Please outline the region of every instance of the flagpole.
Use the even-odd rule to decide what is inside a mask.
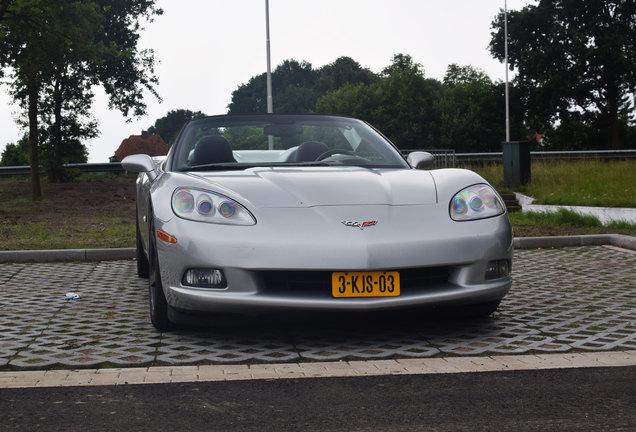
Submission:
[[[273,113],[272,83],[271,78],[271,64],[270,41],[269,14],[269,0],[265,0],[266,16],[266,45],[267,67],[267,113]],[[269,150],[273,150],[273,136],[270,135],[268,138],[268,144]]]
[[[267,113],[272,113],[273,111],[272,89],[271,86],[271,65],[270,42],[269,14],[269,0],[265,0],[266,14],[266,43],[267,65]]]
[[[507,0],[505,0],[504,21],[504,28],[505,42],[504,46],[505,54],[505,110],[506,132],[506,142],[510,142],[510,130],[509,107],[509,80],[508,75],[509,71],[508,62],[508,44],[507,11]]]

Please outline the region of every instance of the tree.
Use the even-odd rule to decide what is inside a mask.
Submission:
[[[102,0],[15,0],[8,3],[0,25],[0,66],[10,68],[12,72],[12,93],[28,113],[28,122],[30,146],[31,179],[34,199],[41,197],[39,173],[39,134],[41,129],[38,122],[44,108],[43,99],[52,94],[56,101],[52,105],[54,126],[51,135],[58,146],[70,141],[63,138],[62,114],[64,101],[74,97],[83,104],[92,103],[92,93],[84,91],[80,94],[71,90],[74,85],[81,89],[90,89],[91,85],[102,84],[110,99],[110,106],[120,109],[126,117],[131,110],[137,116],[144,113],[146,107],[141,97],[144,89],[156,95],[153,87],[157,82],[153,69],[154,59],[151,51],[137,51],[137,44],[140,18],[150,19],[162,10],[154,8],[154,0],[131,0],[126,2]]]
[[[480,84],[485,86],[492,85],[490,78],[484,71],[468,65],[464,66],[461,66],[457,64],[449,64],[443,80],[444,85],[453,87],[465,85]]]
[[[0,22],[2,21],[8,9],[8,8],[14,0],[1,0],[0,3]]]
[[[272,90],[275,112],[282,112],[305,113],[313,109],[317,97],[315,88],[317,73],[312,67],[310,63],[297,61],[292,59],[285,61],[272,72]],[[267,113],[267,97],[266,74],[262,74],[250,79],[247,84],[242,85],[232,93],[232,100],[228,107],[230,113]]]
[[[486,73],[470,66],[460,66],[456,64],[450,64],[444,77],[442,95],[436,102],[436,107],[440,115],[440,147],[454,149],[460,152],[475,152],[500,151],[502,142],[505,136],[504,107],[505,100],[502,87],[492,82]]]
[[[393,57],[392,64],[383,70],[378,80],[368,84],[347,84],[336,90],[328,93],[319,99],[315,110],[322,113],[348,115],[365,119],[377,127],[401,149],[435,147],[439,133],[439,115],[433,103],[439,98],[442,83],[433,79],[426,79],[421,66],[408,55],[398,54]]]
[[[310,63],[297,61],[292,59],[286,60],[272,72],[272,87],[274,112],[307,113],[314,111],[318,98],[330,91],[335,90],[347,84],[370,83],[377,80],[377,76],[368,69],[362,67],[350,57],[340,57],[335,61],[317,70],[313,69]],[[230,113],[267,113],[266,84],[266,74],[262,74],[250,79],[248,83],[242,85],[232,93],[232,100],[228,107]]]
[[[320,95],[323,95],[330,91],[336,90],[347,84],[370,84],[377,81],[379,77],[369,69],[361,67],[361,65],[350,57],[340,57],[333,62],[322,67],[318,72],[317,90]]]
[[[181,129],[185,123],[193,119],[205,117],[205,115],[200,111],[193,112],[189,110],[179,109],[170,111],[163,117],[156,120],[153,126],[148,128],[148,133],[153,134],[157,134],[170,146],[174,143]]]
[[[16,143],[8,143],[0,156],[0,166],[25,166],[29,165],[29,140],[28,136],[25,136]]]
[[[43,85],[39,111],[40,138],[42,153],[42,163],[49,180],[55,182],[68,181],[72,179],[63,166],[68,163],[85,163],[87,159],[87,151],[81,140],[97,137],[99,133],[97,123],[90,114],[90,109],[94,95],[90,87],[90,82],[76,73],[71,72],[68,64],[62,65],[55,71],[54,82]]]
[[[266,74],[264,73],[250,79],[247,83],[239,85],[237,89],[232,92],[231,101],[228,107],[228,114],[242,114],[267,113],[267,93]],[[271,92],[274,93],[274,88]]]
[[[540,0],[537,5],[526,6],[523,10],[510,12],[508,22],[510,68],[517,68],[518,74],[515,83],[521,92],[528,124],[541,132],[563,123],[582,122],[606,135],[610,147],[620,149],[628,127],[635,119],[634,97],[636,92],[636,3],[632,0]],[[492,24],[493,31],[490,46],[491,54],[502,61],[504,57],[504,16],[501,12]]]
[[[314,108],[317,97],[316,92],[316,85],[318,74],[312,67],[310,63],[304,61],[300,62],[293,60],[285,60],[281,65],[277,66],[272,76],[272,88],[277,90],[276,102],[274,106],[275,112],[300,113],[308,112]]]

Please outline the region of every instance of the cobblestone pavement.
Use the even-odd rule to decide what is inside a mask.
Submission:
[[[609,247],[582,247],[544,250],[519,250],[515,252],[512,290],[492,317],[483,319],[459,320],[441,317],[424,319],[421,312],[346,316],[294,317],[224,317],[204,328],[184,330],[161,334],[151,326],[148,315],[146,281],[136,277],[134,261],[79,263],[0,264],[0,369],[37,369],[63,367],[81,368],[115,366],[177,365],[387,359],[580,351],[636,350],[636,256],[635,252]],[[79,292],[83,297],[78,300],[65,300],[67,292]]]

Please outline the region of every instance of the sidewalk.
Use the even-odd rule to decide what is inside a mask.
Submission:
[[[339,362],[264,364],[241,365],[209,365],[176,367],[118,368],[70,370],[0,372],[0,388],[22,388],[76,386],[98,386],[222,381],[349,377],[366,376],[465,373],[573,368],[614,367],[636,366],[636,351],[622,351],[561,354],[519,355],[479,357],[453,357],[426,359],[406,359]]]

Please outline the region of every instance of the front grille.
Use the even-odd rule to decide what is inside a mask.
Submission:
[[[313,295],[326,295],[331,296],[331,271],[264,271],[262,274],[264,283],[263,288],[266,293],[274,294]],[[408,294],[409,291],[420,290],[429,286],[448,283],[449,267],[422,267],[418,268],[399,269],[400,276],[401,290],[402,294]]]

